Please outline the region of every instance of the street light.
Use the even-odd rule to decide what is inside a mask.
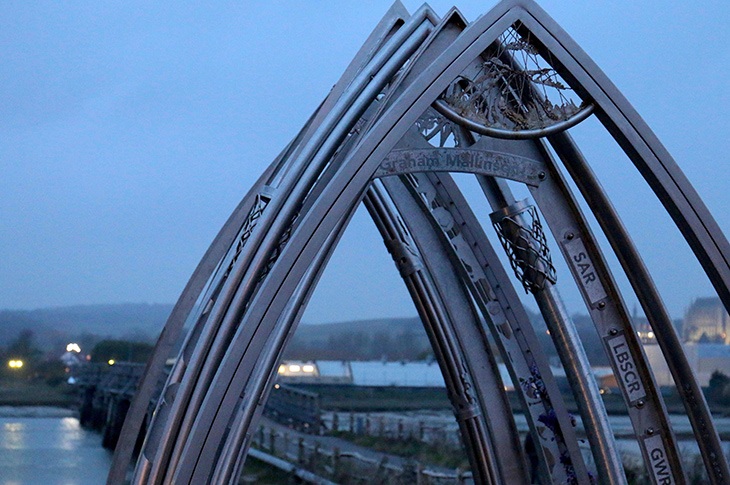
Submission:
[[[66,347],[66,351],[69,352],[74,352],[79,353],[82,351],[81,350],[80,346],[76,343],[69,343]]]
[[[10,360],[8,366],[14,369],[18,369],[22,367],[24,365],[23,364],[22,360]]]

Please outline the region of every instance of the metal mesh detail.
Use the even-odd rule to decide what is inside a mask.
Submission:
[[[503,211],[498,211],[490,215],[500,240],[510,260],[511,265],[517,277],[525,288],[526,292],[534,292],[544,289],[546,282],[556,283],[556,272],[551,260],[550,252],[537,210],[534,206],[522,201],[508,207]]]
[[[445,147],[459,147],[466,146],[460,131],[454,127],[453,123],[449,121],[435,110],[428,108],[415,123],[416,127],[424,137],[432,146],[440,148]]]
[[[236,251],[224,275],[224,279],[228,277],[234,266],[244,246],[254,229],[265,208],[271,199],[258,193],[253,205],[246,219],[243,224],[236,248]]]
[[[501,35],[497,41],[484,52],[481,64],[462,73],[442,94],[441,99],[463,117],[486,127],[512,131],[540,130],[565,121],[577,115],[586,106],[551,65],[551,59],[542,57],[533,45],[528,32],[523,36],[511,27]]]

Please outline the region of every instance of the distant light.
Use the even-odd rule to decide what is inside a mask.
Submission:
[[[280,365],[278,369],[278,373],[282,374],[286,372],[286,366],[284,365]]]
[[[546,330],[546,334],[549,335],[550,335],[550,330]]]
[[[69,343],[66,347],[66,351],[69,352],[73,352],[80,353],[81,351],[81,349],[79,345],[75,343]]]
[[[647,336],[648,338],[652,339],[656,336],[655,335],[653,331],[649,331],[647,334]]]
[[[605,392],[605,389],[601,388],[599,391],[602,396]]]
[[[279,384],[275,384],[274,388],[277,389],[281,388],[280,387],[280,386]]]
[[[313,365],[304,365],[302,368],[303,372],[307,373],[311,373],[315,371],[315,369]]]
[[[23,362],[20,360],[12,360],[7,364],[12,368],[20,368],[23,366]]]
[[[289,365],[289,371],[293,373],[295,373],[300,372],[301,368],[299,365],[293,364],[294,365]]]
[[[110,359],[108,362],[108,363],[110,366],[115,364],[115,360],[114,359]]]

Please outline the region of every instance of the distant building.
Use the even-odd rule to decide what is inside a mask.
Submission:
[[[638,336],[640,340],[643,344],[655,344],[656,342],[655,334],[649,322],[646,317],[638,315],[635,308],[632,318],[633,324]]]
[[[728,374],[730,370],[730,346],[722,344],[705,344],[685,343],[683,346],[689,363],[697,378],[700,385],[704,387],[709,385],[709,381],[713,372],[718,371]],[[665,360],[658,345],[644,346],[644,350],[658,385],[663,386],[673,386],[674,382]]]
[[[363,361],[312,361],[286,360],[281,363],[278,372],[278,382],[285,384],[333,384],[372,387],[446,387],[439,365],[435,362],[415,361],[407,362]],[[607,367],[594,367],[593,372],[599,386],[603,390],[617,387],[616,380],[611,369]],[[506,391],[515,390],[505,363],[499,363],[498,370]],[[551,366],[551,370],[559,386],[570,389],[565,372],[561,366]]]
[[[706,343],[730,345],[730,317],[724,307],[719,298],[714,297],[708,298],[696,298],[686,311],[683,328],[683,341],[691,343]]]

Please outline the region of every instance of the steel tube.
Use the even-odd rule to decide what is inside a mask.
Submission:
[[[429,274],[426,263],[417,246],[403,230],[402,222],[398,224],[396,209],[390,207],[388,195],[377,182],[364,199],[369,212],[390,249],[395,248],[391,245],[392,241],[408,245],[416,262],[402,262],[404,251],[393,252],[394,259],[401,270],[401,274],[418,309],[446,382],[448,391],[472,467],[476,484],[495,484],[500,483],[497,472],[498,468],[484,426],[482,413],[469,390],[473,383],[463,360],[463,348],[454,332],[453,322],[449,314],[453,303],[443,298]]]
[[[484,438],[488,453],[486,467],[495,469],[495,477],[501,477],[501,483],[528,483],[520,444],[509,403],[499,373],[478,315],[470,302],[469,289],[452,263],[459,257],[450,246],[443,242],[432,214],[420,201],[420,197],[408,189],[404,179],[389,177],[382,181],[409,232],[421,258],[422,263],[447,314],[447,323],[453,332],[461,354],[472,378],[473,393],[479,405],[488,432]],[[399,252],[393,253],[395,259]],[[484,467],[485,463],[476,466]]]
[[[245,408],[248,403],[262,409],[274,382],[279,361],[287,340],[293,333],[298,325],[307,303],[325,267],[350,220],[354,210],[335,228],[290,300],[288,305],[280,314],[276,332],[272,335],[265,355],[261,360],[262,366],[249,385],[254,391],[245,394],[250,396],[247,403],[242,403],[240,415],[246,416]],[[249,428],[246,421],[234,416],[220,457],[216,462],[212,477],[211,483],[229,483],[233,485],[237,483],[250,440],[245,439]],[[256,389],[261,389],[261,395],[257,396]]]
[[[259,178],[226,221],[196,267],[171,312],[155,345],[128,411],[115,449],[109,474],[107,478],[107,485],[119,485],[125,480],[134,448],[145,416],[158,384],[165,363],[178,339],[183,326],[206,284],[236,237],[239,229],[250,209],[253,198],[273,170],[273,163]]]
[[[260,273],[265,265],[267,256],[266,255],[279,239],[286,217],[284,216],[277,217],[278,223],[270,220],[278,215],[274,213],[280,204],[290,208],[284,213],[291,213],[294,208],[290,198],[283,202],[280,197],[272,199],[273,207],[268,207],[259,223],[266,226],[268,231],[254,231],[248,242],[232,276],[225,284],[221,298],[216,303],[210,317],[215,329],[215,322],[222,320],[225,315],[230,315],[227,321],[237,320],[238,316],[229,314],[227,302],[234,298],[234,292],[239,295],[238,299],[239,303],[231,302],[232,307],[240,307],[242,299],[252,291],[252,287],[258,279],[257,277],[247,277],[242,289],[239,284],[243,278],[242,272],[247,268],[256,273]],[[171,469],[175,469],[178,455],[182,452],[182,447],[186,441],[187,431],[197,414],[197,405],[193,403],[192,408],[187,408],[185,413],[189,418],[182,418],[183,423],[179,425],[179,431],[174,434],[183,433],[177,439],[182,440],[180,444],[175,446],[178,451],[174,453],[167,465]],[[398,51],[399,55],[394,55],[385,65],[390,66],[387,73],[380,73],[380,82],[385,83],[387,79],[387,74],[391,74],[396,68],[398,64],[408,57],[421,37],[417,37],[406,42],[404,47]],[[289,178],[291,184],[295,184],[299,187],[308,185],[308,180],[313,179],[317,166],[305,165],[300,159],[292,163],[300,167],[307,166],[306,172],[308,175],[299,180]],[[342,137],[346,132],[344,126],[351,126],[357,118],[358,110],[364,109],[364,105],[360,101],[361,108],[356,108],[355,112],[349,110],[347,119],[341,116],[340,122]],[[202,366],[196,362],[212,351],[214,356],[221,353],[222,348],[218,345],[219,350],[214,346],[209,349],[201,349],[202,353],[198,352],[199,357],[192,362],[198,367]],[[264,250],[256,261],[252,261],[250,265],[246,264],[251,256],[245,257],[252,254],[261,238]],[[205,381],[211,377],[215,369],[212,362],[202,367],[201,375]],[[188,404],[184,396],[194,390],[190,387],[191,381],[185,388],[181,388],[179,396],[175,403]],[[376,89],[374,85],[369,84],[365,97],[370,99],[374,98]],[[173,416],[170,421],[171,426],[175,427],[175,423],[179,423],[180,419]],[[369,78],[370,70],[360,73],[359,78]],[[152,480],[162,472],[153,468]],[[202,402],[202,395],[199,390],[195,402]],[[422,37],[427,32],[422,28],[417,34]],[[169,438],[162,442],[168,446],[172,444]],[[232,325],[224,323],[223,329]],[[179,413],[183,408],[178,405]],[[321,155],[320,159],[327,159]],[[332,111],[337,111],[343,108],[339,108]],[[300,158],[306,155],[301,153]],[[342,101],[337,103],[342,106]],[[301,193],[301,187],[297,192]],[[320,131],[325,129],[320,127]]]
[[[533,333],[532,327],[505,273],[498,271],[500,263],[476,219],[450,177],[445,174],[415,173],[401,178],[404,182],[409,181],[409,189],[426,212],[433,211],[432,226],[440,228],[444,249],[462,273],[462,279],[470,285],[472,296],[481,310],[513,380],[517,394],[521,398],[536,447],[541,473],[545,481],[560,480],[561,468],[545,464],[551,460],[543,455],[562,456],[567,449],[571,457],[579,463],[582,459],[567,411],[550,373],[550,369]],[[540,421],[549,415],[555,415],[559,424],[553,431],[557,436],[548,435]],[[531,387],[525,383],[533,382],[538,378],[540,383],[541,392],[531,394]],[[413,223],[415,210],[410,210],[409,223]],[[410,140],[408,144],[417,147],[417,140]],[[419,236],[424,230],[414,231]],[[394,178],[384,178],[385,183]],[[498,453],[504,447],[497,447]]]
[[[305,267],[299,266],[299,263],[308,265],[309,264],[304,262],[309,260],[306,258],[298,258],[298,262],[291,266],[292,262],[285,264],[281,264],[284,260],[289,258],[290,256],[285,257],[285,255],[290,254],[294,256],[298,254],[301,256],[300,249],[290,249],[293,248],[297,248],[298,244],[296,245],[293,243],[294,239],[292,239],[288,245],[284,249],[276,264],[272,270],[272,272],[267,279],[267,281],[271,279],[273,274],[284,271],[291,276],[298,274]],[[328,235],[332,227],[328,224],[335,221],[330,217],[336,217],[338,221],[340,217],[335,214],[341,214],[341,210],[345,208],[340,205],[338,209],[333,212],[329,211],[322,221],[321,214],[316,217],[317,222],[318,221],[317,225],[320,230],[324,230],[328,227],[331,228],[326,230]],[[324,198],[324,200],[329,200],[329,198],[338,185],[341,183],[341,178],[339,173],[335,178],[333,178],[327,190],[322,194],[321,198]],[[411,122],[401,123],[409,118],[401,119],[401,120],[398,124],[403,126],[394,131],[390,130],[390,135],[392,135],[396,138],[391,141],[387,143],[393,143],[397,140],[399,135],[394,135],[400,131],[401,135],[408,125],[414,120],[408,120]],[[312,239],[302,240],[303,242],[307,240],[307,251],[315,248],[313,247],[318,247],[322,244],[314,242],[320,237],[325,235],[319,231],[319,235]],[[305,231],[303,228],[303,224],[308,220],[305,218],[300,225],[296,232],[292,237],[300,237],[296,235],[299,233],[304,234],[310,233],[308,232],[311,231],[311,226],[307,227]],[[356,193],[362,190],[363,185],[356,184],[349,190],[355,189]],[[350,172],[354,169],[357,170],[360,165],[360,161],[358,164],[350,167],[345,170],[346,173]],[[247,336],[244,340],[237,340],[235,346],[238,347],[244,343],[242,342],[249,341]],[[399,107],[404,106],[405,99],[401,99],[394,105]],[[254,329],[248,328],[244,328],[246,334],[253,336],[257,333],[250,334]],[[344,202],[349,199],[345,197],[338,199],[349,207],[350,202]],[[430,101],[423,101],[421,109],[425,109]],[[373,128],[372,132],[379,133],[378,124],[377,123]],[[261,344],[261,340],[257,337],[256,349],[259,349]],[[274,281],[278,281],[283,275],[278,274],[274,280]],[[372,167],[373,163],[371,160],[368,164]],[[311,246],[312,243],[316,244],[316,246]],[[470,42],[468,39],[463,42]],[[256,355],[257,351],[251,355]],[[415,112],[414,114],[408,116],[415,116]],[[365,175],[366,179],[369,176]],[[228,349],[232,351],[235,349]],[[217,398],[213,400],[216,402]],[[360,145],[362,148],[363,144]],[[290,283],[285,283],[288,285]],[[237,352],[239,350],[234,350]],[[316,209],[312,209],[313,211]],[[286,270],[283,268],[287,268]],[[252,309],[254,308],[252,305]]]
[[[266,225],[268,216],[275,219],[267,226],[268,232],[254,232],[251,239],[263,239],[257,252],[255,241],[249,241],[251,251],[243,263],[239,264],[236,279],[240,284],[236,287],[230,286],[235,293],[229,306],[216,305],[219,317],[214,314],[212,318],[221,318],[224,338],[217,337],[201,373],[205,381],[212,378],[218,367],[219,357],[211,358],[217,355],[222,357],[229,339],[226,335],[232,332],[241,317],[240,312],[250,297],[262,272],[268,263],[268,256],[278,243],[280,236],[300,203],[297,197],[302,197],[318,172],[336,147],[334,143],[328,141],[327,150],[318,152],[315,160],[307,163],[302,178],[290,181],[296,186],[281,203],[279,214],[274,214],[272,210],[267,210],[259,224]],[[381,72],[377,73],[358,100],[339,121],[337,136],[342,138],[386,82],[399,67],[412,53],[428,33],[429,27],[424,25],[415,30],[414,36],[408,39],[388,61]],[[207,387],[198,384],[180,429],[184,431],[173,455],[170,466],[175,470],[178,458],[186,446],[195,448],[203,442],[193,440],[191,443],[186,437],[191,426],[195,422],[207,415],[198,412],[198,407],[209,393]],[[245,266],[248,270],[246,278],[240,274]],[[245,265],[245,261],[250,261],[250,265]],[[305,157],[304,151],[299,157]],[[367,75],[367,71],[359,75]]]
[[[650,275],[621,220],[587,162],[566,132],[550,137],[549,141],[569,172],[595,216],[617,256],[637,296],[652,327],[676,384],[694,431],[710,479],[713,484],[729,483],[730,475],[721,444],[703,394],[687,359],[673,324]]]
[[[606,413],[584,349],[571,319],[565,310],[556,288],[550,281],[545,279],[544,283],[531,287],[531,291],[550,331],[550,335],[555,345],[564,368],[572,391],[580,412],[599,474],[598,479],[607,484],[625,484],[625,478]],[[513,206],[514,200],[507,187],[492,186],[493,190],[501,190],[501,197],[494,194],[487,196],[488,200],[496,200],[502,198]],[[492,207],[497,211],[493,215],[502,213],[505,207]],[[525,269],[525,277],[529,279],[534,276]],[[505,238],[519,237],[519,235],[506,234]],[[520,256],[525,260],[531,260],[530,255]],[[481,184],[485,190],[489,191],[486,184]]]

